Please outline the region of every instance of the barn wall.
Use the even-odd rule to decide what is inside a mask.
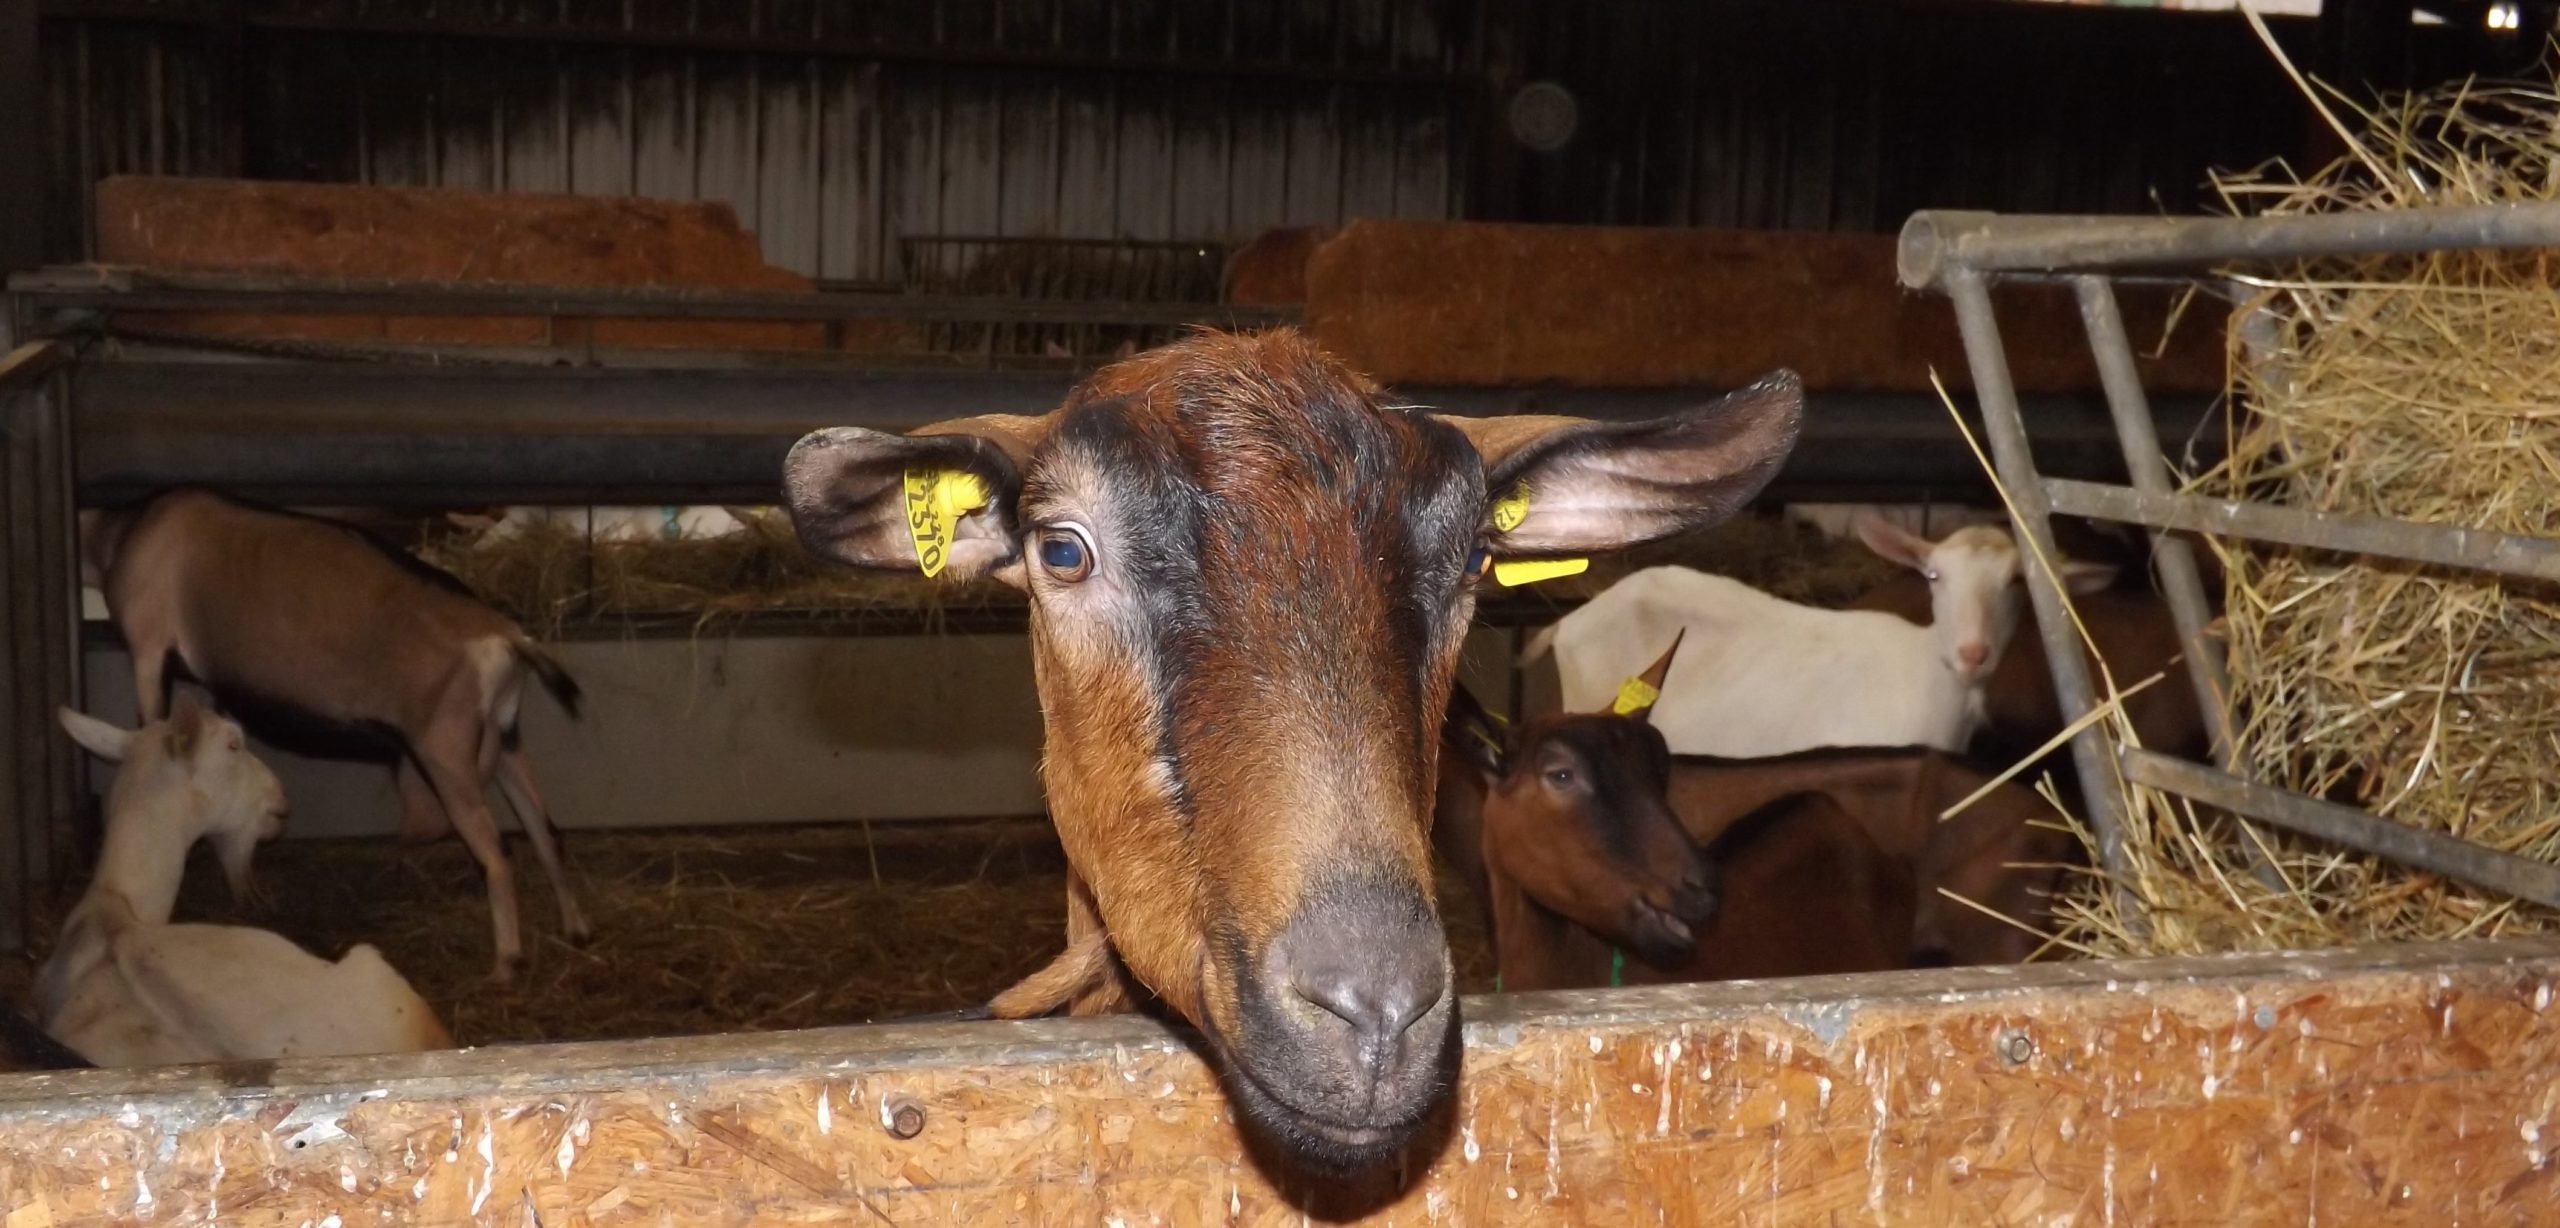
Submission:
[[[1018,635],[808,637],[708,635],[701,639],[572,640],[556,647],[586,693],[586,716],[573,722],[545,697],[527,700],[523,739],[559,824],[574,829],[1038,815],[1045,810],[1037,775],[1041,729],[1026,640]],[[397,831],[399,812],[389,773],[377,765],[302,759],[260,744],[259,753],[278,769],[292,803],[291,836],[378,836]],[[120,648],[98,646],[85,656],[88,711],[130,725],[133,709],[130,659]],[[1463,677],[1496,711],[1506,711],[1514,632],[1479,628],[1469,639]]]
[[[47,0],[44,30],[47,248],[57,260],[84,254],[89,184],[111,172],[188,173],[727,200],[778,265],[828,280],[896,279],[901,238],[951,233],[1228,242],[1273,226],[1375,216],[1888,231],[1919,207],[2141,212],[2195,208],[2208,170],[2297,152],[2307,127],[2297,96],[2236,16],[2077,7],[1824,0],[1615,0],[1607,4],[1534,4],[1513,0],[1297,0],[1283,4],[1110,0],[483,0],[427,6],[367,0]],[[1579,132],[1562,153],[1532,154],[1510,141],[1499,116],[1509,86],[1541,78],[1564,82],[1580,102]]]

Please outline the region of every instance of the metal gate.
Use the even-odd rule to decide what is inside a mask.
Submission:
[[[2560,205],[2512,205],[2251,219],[2155,219],[2000,215],[1925,211],[1912,216],[1900,236],[1899,275],[1905,287],[1946,293],[1954,303],[1997,473],[2034,548],[2052,559],[2051,515],[2066,514],[2144,526],[2152,531],[2163,591],[2183,643],[2201,646],[2208,612],[2191,547],[2172,530],[2456,567],[2544,581],[2560,581],[2560,541],[2371,516],[2323,513],[2173,492],[2114,290],[2115,277],[2138,272],[2198,275],[2231,262],[2465,249],[2560,246]],[[2211,653],[2190,651],[2186,657],[2218,767],[2114,743],[2105,722],[2088,722],[2071,745],[2103,869],[2120,885],[2128,874],[2121,795],[2107,785],[2119,779],[2551,907],[2560,907],[2560,867],[2382,819],[2366,811],[2265,785],[2238,774],[2219,696],[2227,692],[2221,664]],[[2074,287],[2131,479],[2129,486],[2042,477],[2036,470],[1990,296],[1995,282],[2064,279]],[[2054,577],[2031,566],[2027,581],[2062,709],[2081,718],[2097,708],[2093,684]]]

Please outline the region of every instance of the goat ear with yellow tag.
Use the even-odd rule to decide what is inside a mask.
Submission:
[[[1685,635],[1685,629],[1676,634],[1669,648],[1642,673],[1626,680],[1619,689],[1611,710],[1613,714],[1649,721],[1650,712],[1658,701],[1672,662]]]
[[[1556,557],[1550,558],[1498,559],[1492,566],[1493,578],[1503,587],[1512,587],[1578,574],[1589,568],[1587,557]],[[1490,521],[1496,534],[1507,534],[1518,528],[1528,517],[1531,484],[1524,477],[1508,492],[1494,500],[1490,509]]]
[[[794,527],[811,554],[854,567],[920,571],[926,576],[966,580],[988,575],[1018,582],[1021,551],[1015,505],[1020,489],[1020,467],[1044,435],[1045,419],[992,415],[933,424],[903,436],[857,428],[835,428],[809,434],[795,445],[786,462],[784,487]]]

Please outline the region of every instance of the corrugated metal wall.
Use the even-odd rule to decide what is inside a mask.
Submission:
[[[229,35],[217,17],[176,24],[61,16],[46,25],[56,165],[54,251],[79,251],[84,185],[117,170],[220,174],[229,166],[258,177],[727,200],[777,264],[830,280],[890,279],[901,235],[994,235],[1225,241],[1280,224],[1331,223],[1352,216],[1448,217],[1460,211],[1461,106],[1473,106],[1478,0],[1318,0],[1290,5],[1162,0],[962,0],[901,4],[702,0],[698,3],[447,3],[434,4],[252,3]],[[242,66],[236,137],[226,140],[214,84],[226,47]]]
[[[50,253],[62,260],[83,254],[88,183],[123,170],[721,199],[734,205],[776,263],[830,280],[894,280],[899,238],[951,234],[1224,242],[1276,224],[1324,224],[1364,215],[1889,231],[1917,207],[2136,212],[2195,208],[2207,170],[2297,152],[2306,128],[2299,99],[2237,17],[2077,7],[1834,0],[162,0],[46,0],[43,32],[52,172],[45,198]],[[1509,87],[1542,77],[1564,82],[1580,99],[1581,129],[1563,152],[1535,155],[1510,142],[1497,117]]]

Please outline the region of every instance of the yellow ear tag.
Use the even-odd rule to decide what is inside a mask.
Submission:
[[[1640,677],[1631,677],[1621,684],[1611,711],[1618,715],[1628,715],[1652,707],[1659,698],[1660,690]]]
[[[1505,587],[1513,587],[1581,573],[1589,568],[1588,560],[1583,557],[1496,561],[1492,572],[1497,583]],[[1529,485],[1524,478],[1511,491],[1494,502],[1491,509],[1491,520],[1496,532],[1508,533],[1524,522],[1529,508]]]
[[[1497,583],[1507,588],[1578,574],[1588,569],[1589,561],[1586,557],[1497,561],[1492,569]]]
[[[1522,479],[1511,492],[1496,500],[1491,507],[1491,522],[1497,531],[1507,533],[1518,527],[1524,520],[1528,511],[1529,487],[1526,479]]]
[[[989,502],[984,483],[972,472],[954,469],[921,470],[907,469],[904,475],[907,519],[912,533],[920,569],[925,577],[937,576],[947,563],[959,518]]]

